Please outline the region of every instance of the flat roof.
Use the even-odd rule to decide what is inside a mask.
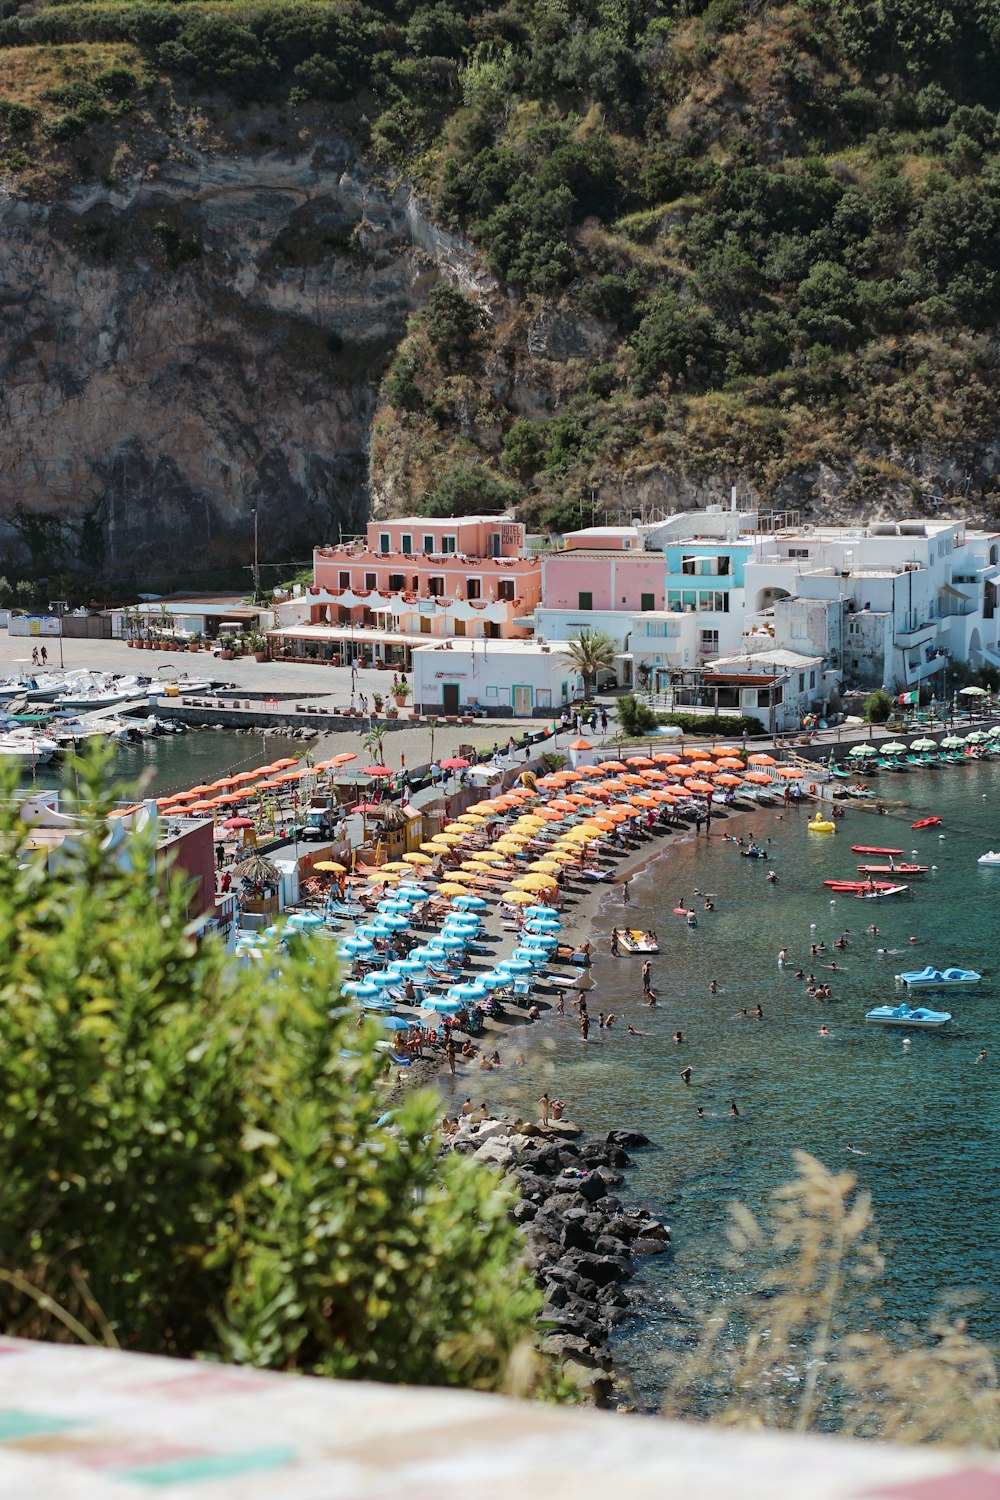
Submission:
[[[399,526],[410,527],[416,530],[422,528],[431,530],[437,527],[452,527],[471,524],[493,524],[498,523],[524,525],[505,513],[483,515],[474,515],[458,517],[437,517],[433,518],[417,515],[389,518],[379,521],[368,521],[367,527]]]
[[[532,640],[497,639],[478,637],[450,637],[446,640],[431,641],[424,637],[407,637],[408,641],[421,641],[420,645],[415,647],[415,651],[424,652],[437,651],[470,655],[474,653],[487,658],[494,655],[550,656],[559,657],[565,642],[555,642],[544,645]]]

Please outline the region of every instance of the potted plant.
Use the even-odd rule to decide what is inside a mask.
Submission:
[[[376,691],[372,695],[373,706],[376,713],[381,713],[384,705],[384,695]]]
[[[388,720],[397,720],[399,716],[399,709],[396,703],[390,703],[386,711],[386,716]]]
[[[267,657],[267,644],[266,639],[262,633],[258,632],[253,632],[249,639],[249,645],[254,655],[256,661],[259,663],[266,661]]]
[[[397,709],[404,707],[410,692],[408,683],[404,675],[399,681],[393,689],[392,693]]]

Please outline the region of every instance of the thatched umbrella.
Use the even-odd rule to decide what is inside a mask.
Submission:
[[[262,892],[267,889],[275,889],[280,885],[281,875],[275,864],[261,854],[253,854],[236,866],[235,872],[237,876]]]

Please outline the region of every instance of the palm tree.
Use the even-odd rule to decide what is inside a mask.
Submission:
[[[585,629],[576,637],[570,639],[563,648],[562,655],[582,675],[585,701],[590,699],[593,685],[600,670],[613,670],[616,652],[616,644],[604,631],[594,631]]]
[[[369,729],[363,740],[363,748],[369,752],[376,764],[385,764],[384,757],[384,740],[386,731],[383,727],[373,724]]]

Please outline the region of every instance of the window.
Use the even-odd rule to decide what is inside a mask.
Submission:
[[[515,584],[513,579],[502,579],[497,583],[498,599],[512,601],[515,599]]]
[[[719,632],[716,630],[702,630],[700,633],[700,649],[703,654],[717,654],[719,650]]]
[[[552,694],[551,689],[544,689],[540,688],[536,690],[535,699],[535,703],[536,707],[548,709],[552,707]]]
[[[801,671],[798,675],[798,690],[800,694],[804,691],[805,683],[805,674]]]
[[[810,670],[810,679],[809,683],[810,689],[814,689],[816,685],[816,674],[815,670]]]
[[[409,555],[413,552],[412,538],[412,534],[402,534],[401,539],[401,550],[403,554]]]
[[[443,597],[445,592],[445,581],[443,576],[433,576],[428,579],[427,590],[429,595],[433,597]]]
[[[641,593],[641,599],[640,608],[642,612],[652,611],[655,607],[655,597],[653,593]]]
[[[808,559],[810,555],[809,548],[790,547],[788,550],[788,558],[797,558]]]
[[[466,588],[466,598],[470,600],[479,600],[481,597],[481,580],[478,578],[467,578],[465,582]]]
[[[377,575],[372,572],[366,572],[364,576],[365,580],[364,587],[367,590],[374,590],[377,586]]]
[[[720,591],[703,591],[698,594],[698,608],[703,611],[722,612],[728,612],[729,604],[729,595]]]
[[[388,589],[390,592],[397,591],[402,591],[405,587],[405,577],[401,574],[390,574],[388,577]]]
[[[456,538],[453,534],[449,536],[442,536],[441,541],[440,550],[442,554],[453,554],[457,551],[456,544]]]
[[[391,537],[389,533],[380,533],[379,542],[379,551],[385,554],[389,553],[391,549]]]
[[[349,571],[339,571],[339,587],[343,589],[348,589],[351,585],[351,576]]]
[[[592,591],[585,592],[581,591],[578,595],[578,608],[582,611],[584,610],[589,611],[593,609]]]
[[[435,551],[435,537],[431,534],[425,534],[423,537],[423,552],[430,554]]]
[[[489,545],[488,555],[492,557],[499,557],[501,554],[501,536],[499,532],[495,532],[490,534],[488,541]]]

